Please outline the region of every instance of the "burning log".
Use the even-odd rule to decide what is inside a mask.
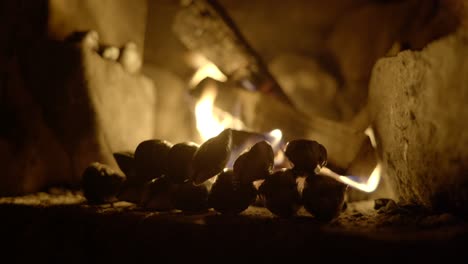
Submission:
[[[200,53],[218,66],[223,73],[240,84],[245,88],[249,90],[255,90],[272,95],[287,104],[292,105],[290,100],[270,73],[260,58],[250,46],[221,7],[214,0],[193,0],[183,7],[176,16],[173,27],[173,30],[182,43],[189,49]]]

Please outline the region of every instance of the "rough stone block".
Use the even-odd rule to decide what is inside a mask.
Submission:
[[[37,191],[48,185],[63,183],[77,185],[84,170],[90,163],[96,161],[107,164],[118,170],[112,155],[115,151],[134,150],[139,142],[153,137],[155,126],[155,113],[156,95],[152,81],[140,73],[130,73],[118,62],[102,58],[96,51],[92,42],[86,41],[86,37],[80,41],[40,41],[31,44],[31,49],[20,54],[18,60],[9,67],[11,74],[6,77],[6,84],[4,97],[6,104],[2,106],[2,114],[9,118],[1,125],[8,128],[6,136],[0,134],[0,151],[4,172],[0,178],[0,194],[16,194]]]
[[[467,131],[468,109],[466,104],[468,100],[468,35],[466,30],[460,30],[456,33],[431,43],[421,51],[403,51],[395,57],[382,58],[376,64],[373,70],[370,86],[370,102],[375,129],[378,137],[378,146],[385,170],[400,201],[417,203],[437,209],[467,213],[468,209],[468,135]]]

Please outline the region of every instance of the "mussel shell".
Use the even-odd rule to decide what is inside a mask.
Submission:
[[[116,196],[118,193],[126,177],[120,173],[115,171],[107,165],[96,162],[93,162],[85,169],[82,175],[82,186],[84,195],[88,202],[94,204],[112,202],[117,200]]]
[[[181,210],[185,212],[198,212],[203,211],[208,209],[208,194],[209,194],[207,186],[203,184],[199,185],[194,185],[190,180],[185,182],[177,185],[173,193],[172,192],[171,200],[175,208]]]
[[[124,151],[120,152],[117,152],[113,153],[113,155],[121,171],[124,173],[127,178],[127,180],[131,180],[130,181],[136,177],[135,162],[133,153],[129,151]]]
[[[196,184],[201,184],[207,180],[215,176],[221,172],[225,167],[229,159],[231,152],[232,135],[230,129],[226,129],[217,136],[210,139],[201,145],[195,153],[193,159],[191,176],[191,180]]]
[[[171,198],[175,188],[174,184],[169,181],[168,178],[163,175],[163,176],[153,179],[149,181],[143,186],[143,190],[139,204],[142,207],[148,209],[160,211],[165,211],[174,209]]]
[[[134,155],[137,181],[142,182],[146,182],[159,177],[167,173],[167,164],[168,154],[172,146],[172,144],[164,140],[151,139],[141,142],[137,147]]]
[[[330,221],[339,216],[343,209],[345,202],[345,194],[348,186],[333,179],[325,176],[317,175],[310,175],[306,178],[302,194],[302,202],[306,210],[310,213],[315,216],[315,218],[321,221]]]
[[[257,191],[252,183],[240,183],[236,178],[232,170],[226,170],[217,176],[216,182],[213,185],[209,197],[209,205],[219,212],[225,214],[238,214],[247,209],[250,205],[254,203],[257,195]]]
[[[199,147],[197,144],[191,142],[181,143],[173,145],[168,154],[168,176],[171,181],[175,183],[182,183],[189,179],[191,171],[193,157],[195,153]]]
[[[317,166],[325,166],[327,162],[327,152],[324,146],[316,141],[303,139],[299,139],[290,141],[286,144],[285,155],[294,166],[294,169],[297,171],[309,173],[313,173]]]
[[[273,150],[271,146],[268,142],[264,141],[260,141],[254,145],[247,151],[239,156],[235,162],[233,168],[234,171],[238,176],[241,183],[251,183],[256,180],[263,179],[268,176],[273,168],[274,164],[274,155]]]
[[[268,176],[259,188],[259,193],[264,202],[266,208],[270,210],[274,214],[283,217],[289,217],[295,215],[300,206],[301,200],[296,181],[295,173],[289,168],[274,172],[272,175]]]

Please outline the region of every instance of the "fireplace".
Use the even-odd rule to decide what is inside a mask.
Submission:
[[[468,190],[466,137],[468,56],[467,5],[461,0],[402,1],[396,0],[297,1],[289,2],[272,1],[192,0],[185,1],[151,0],[100,2],[86,1],[43,0],[30,3],[9,0],[2,3],[2,23],[0,112],[4,120],[0,137],[0,154],[4,171],[0,178],[0,210],[5,217],[0,222],[0,234],[12,242],[6,251],[17,253],[26,248],[32,255],[15,254],[21,260],[35,260],[35,256],[49,260],[67,259],[71,261],[148,259],[152,252],[177,258],[182,251],[194,258],[208,255],[312,255],[325,260],[352,257],[413,256],[422,259],[463,254],[467,234]],[[196,202],[200,197],[214,201],[202,206]],[[165,177],[170,174],[183,175],[176,179]],[[104,174],[112,180],[95,180]]]

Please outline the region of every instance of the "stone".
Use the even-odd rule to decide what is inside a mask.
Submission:
[[[9,101],[7,108],[18,114],[9,114],[8,126],[12,132],[12,138],[4,138],[5,144],[1,152],[8,156],[14,148],[12,144],[18,140],[24,142],[16,157],[17,161],[7,163],[6,173],[0,179],[0,185],[16,185],[0,193],[20,193],[36,191],[45,186],[62,183],[76,185],[80,182],[82,172],[90,162],[96,161],[107,164],[117,170],[119,169],[111,153],[135,148],[139,142],[147,138],[152,138],[154,131],[153,122],[156,96],[152,82],[142,74],[128,74],[120,64],[102,58],[86,40],[86,33],[82,41],[61,41],[39,40],[31,45],[31,49],[21,54],[21,66],[15,66],[13,60],[11,68],[12,74],[9,78],[5,101]],[[29,159],[35,162],[25,166]],[[23,134],[29,129],[30,134]]]
[[[77,1],[47,0],[37,1],[28,5],[12,0],[1,2],[0,35],[0,66],[2,86],[0,93],[0,114],[8,135],[0,134],[0,157],[5,169],[0,178],[0,195],[31,193],[50,185],[65,184],[78,187],[82,173],[91,161],[99,161],[119,170],[112,156],[112,152],[135,148],[139,141],[152,136],[154,132],[153,122],[155,103],[154,87],[151,81],[141,74],[128,75],[121,64],[105,60],[97,53],[100,45],[120,46],[130,41],[135,42],[141,54],[146,30],[146,1],[101,3],[93,1]],[[73,41],[67,38],[76,31],[83,32]]]
[[[114,46],[109,46],[107,47],[103,47],[102,51],[100,52],[102,57],[109,60],[116,61],[119,59],[120,53],[120,49]]]
[[[393,200],[386,198],[378,198],[380,199],[375,199],[374,202],[374,207],[372,207],[376,210],[378,210],[382,208],[386,207],[389,202]]]
[[[291,100],[296,108],[302,112],[311,116],[318,116],[334,120],[340,120],[341,116],[339,111],[341,106],[334,101],[338,88],[338,79],[320,63],[317,59],[297,54],[280,54],[272,60],[269,66],[273,75],[275,76],[286,94]]]
[[[142,56],[139,54],[137,45],[132,42],[130,42],[125,44],[119,57],[119,61],[122,65],[125,70],[130,73],[135,73],[139,72],[142,66]]]
[[[344,13],[336,22],[327,40],[327,46],[336,59],[338,68],[344,83],[336,100],[342,107],[343,118],[347,120],[355,115],[366,105],[368,96],[368,84],[374,63],[380,58],[386,55],[395,43],[399,43],[402,49],[410,48],[419,49],[432,40],[450,33],[456,29],[457,19],[450,10],[450,1],[438,1],[411,0],[407,1],[371,1]]]
[[[463,213],[468,212],[468,137],[467,131],[468,109],[465,104],[468,100],[468,35],[466,30],[460,29],[458,32],[431,43],[421,51],[404,51],[393,57],[383,58],[378,61],[373,69],[370,85],[370,95],[369,102],[371,109],[373,124],[377,138],[377,146],[384,170],[398,201],[406,203],[414,203],[439,210]]]
[[[38,191],[41,187],[55,183],[62,183],[77,182],[78,178],[71,174],[71,163],[64,148],[60,143],[54,132],[45,122],[41,107],[34,99],[28,90],[20,73],[20,63],[16,60],[11,60],[7,65],[5,84],[2,88],[2,101],[0,108],[1,131],[0,136],[0,158],[2,166],[2,174],[0,178],[0,195],[16,195]]]
[[[111,2],[102,2],[86,0],[71,0],[67,1],[59,0],[47,0],[49,9],[48,20],[48,30],[53,39],[61,40],[66,37],[72,32],[77,31],[82,31],[94,29],[100,36],[101,42],[110,45],[114,45],[119,47],[124,46],[130,39],[134,42],[142,53],[144,46],[145,35],[146,29],[147,1],[143,0],[138,0],[130,2],[123,0],[119,0]]]

